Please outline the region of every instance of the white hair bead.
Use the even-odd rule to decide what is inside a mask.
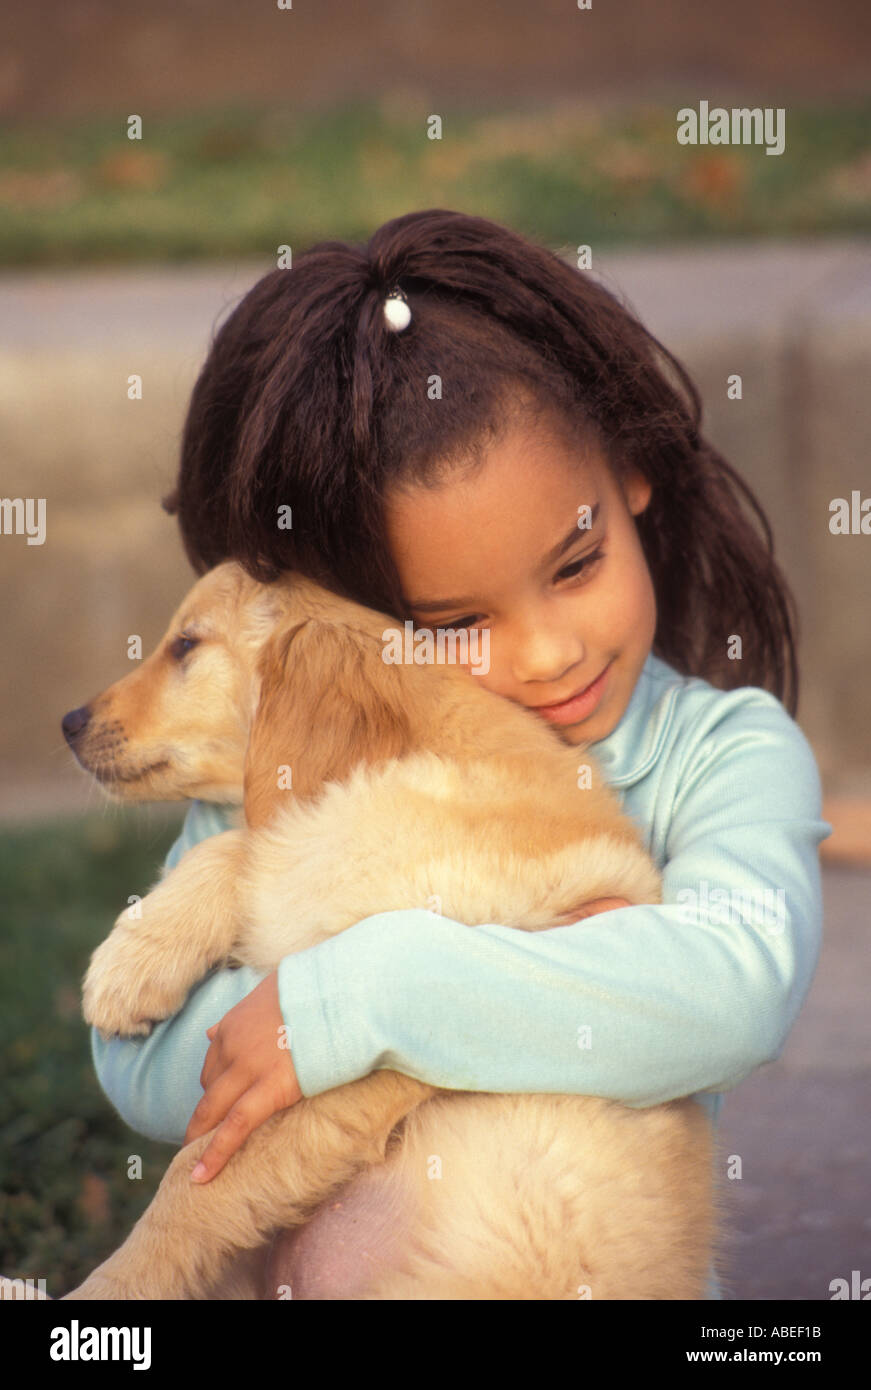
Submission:
[[[384,316],[387,327],[392,331],[401,332],[408,326],[411,320],[411,311],[405,295],[400,289],[396,288],[387,295],[383,307]]]

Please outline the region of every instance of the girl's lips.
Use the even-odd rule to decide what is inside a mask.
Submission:
[[[603,693],[611,663],[609,663],[600,675],[590,685],[568,700],[560,704],[549,706],[534,706],[535,712],[554,724],[563,725],[573,724],[587,717],[594,711]]]

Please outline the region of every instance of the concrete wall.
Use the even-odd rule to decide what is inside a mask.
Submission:
[[[0,277],[0,496],[47,499],[47,537],[44,546],[28,546],[24,535],[0,535],[0,766],[3,770],[0,817],[98,802],[67,751],[58,725],[62,715],[129,670],[127,637],[138,632],[148,652],[191,579],[173,520],[162,512],[158,499],[173,483],[185,405],[216,320],[269,266],[246,264],[158,270]],[[800,601],[803,635],[800,722],[814,744],[828,789],[846,795],[871,793],[871,536],[830,534],[829,501],[857,489],[871,498],[871,261],[866,244],[840,244],[750,247],[601,256],[594,266],[691,371],[704,395],[706,432],[755,488],[772,522],[780,557]],[[725,379],[735,371],[743,377],[743,400],[727,400]],[[126,400],[127,376],[143,376],[143,401]]]

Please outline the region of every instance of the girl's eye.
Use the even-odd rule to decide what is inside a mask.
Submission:
[[[584,573],[589,573],[606,555],[600,545],[596,550],[582,557],[564,569],[556,576],[557,580],[575,578]],[[475,625],[475,620],[474,616],[436,625],[443,630],[463,629]]]
[[[442,630],[447,631],[458,629],[463,629],[474,625],[474,618],[467,618],[448,623],[439,624]]]
[[[603,551],[600,547],[584,556],[560,572],[557,578],[575,577],[582,572],[588,572],[605,556]]]

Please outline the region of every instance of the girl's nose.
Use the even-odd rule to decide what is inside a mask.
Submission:
[[[518,682],[535,682],[540,684],[544,694],[558,696],[566,693],[564,688],[570,680],[572,671],[581,668],[584,660],[584,646],[576,634],[536,625],[514,636],[510,658],[513,678]]]

